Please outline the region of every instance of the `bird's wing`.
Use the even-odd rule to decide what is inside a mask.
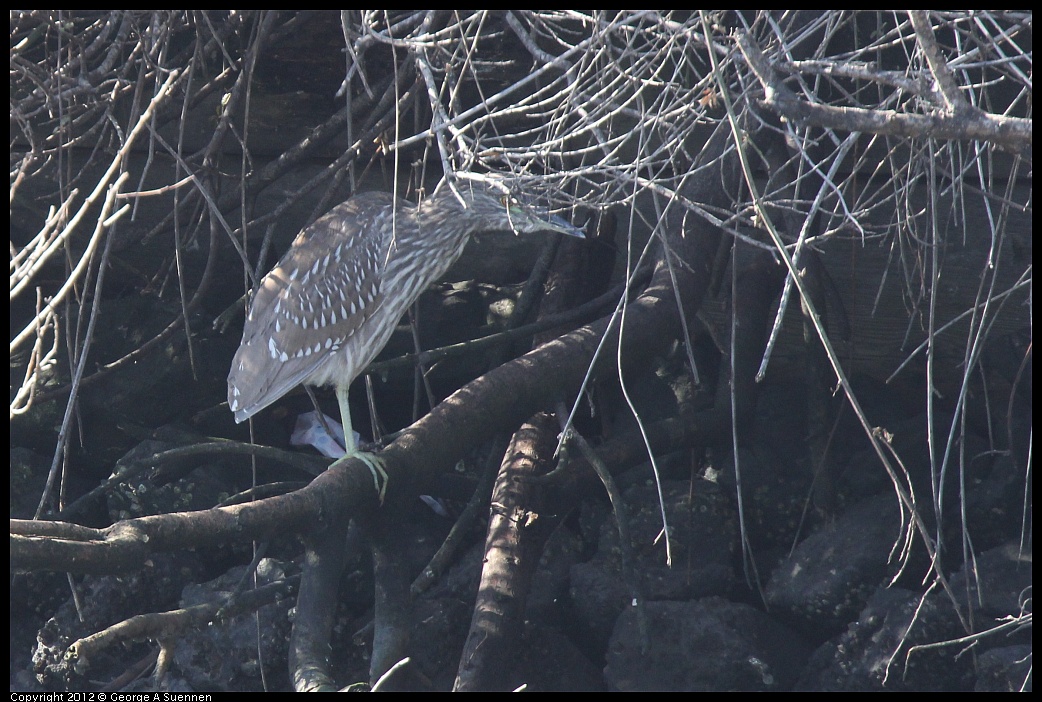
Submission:
[[[253,299],[244,329],[242,343],[234,358],[228,380],[230,406],[239,422],[253,415],[322,370],[336,352],[382,304],[381,275],[392,236],[390,195],[372,193],[343,202],[299,234],[286,254],[261,283]]]

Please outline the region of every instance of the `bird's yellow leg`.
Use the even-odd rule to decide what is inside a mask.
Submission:
[[[374,485],[379,497],[380,504],[383,504],[389,479],[381,459],[375,454],[359,450],[355,441],[348,401],[348,386],[337,385],[336,391],[345,437],[345,456],[338,460],[345,460],[351,458],[358,458],[367,465],[374,479]]]

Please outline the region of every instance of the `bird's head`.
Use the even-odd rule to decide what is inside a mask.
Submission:
[[[544,231],[551,231],[581,238],[585,236],[582,230],[572,225],[560,217],[527,205],[512,196],[506,188],[495,182],[461,180],[456,183],[455,193],[451,188],[444,187],[427,202],[443,217],[462,217],[473,223],[475,230],[492,231],[511,231],[517,233],[530,233]]]

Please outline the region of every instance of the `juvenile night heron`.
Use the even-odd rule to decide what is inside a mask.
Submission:
[[[359,452],[354,440],[348,402],[348,387],[388,342],[400,318],[425,289],[456,261],[472,233],[488,231],[536,232],[553,231],[581,237],[583,232],[557,218],[544,218],[493,188],[468,182],[458,184],[459,197],[447,187],[418,205],[395,199],[387,192],[360,193],[339,205],[299,233],[288,252],[263,279],[252,300],[239,349],[235,354],[228,379],[228,403],[239,423],[273,403],[298,385],[335,386],[345,433],[346,458],[359,457],[370,466],[382,502],[387,477],[375,456]]]

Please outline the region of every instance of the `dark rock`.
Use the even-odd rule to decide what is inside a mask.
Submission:
[[[647,619],[647,651],[642,649],[642,633],[637,610],[629,607],[619,619],[609,645],[605,677],[610,687],[622,691],[763,691],[788,689],[810,650],[795,633],[749,605],[733,603],[719,597],[710,597],[691,602],[648,602],[645,608]]]

